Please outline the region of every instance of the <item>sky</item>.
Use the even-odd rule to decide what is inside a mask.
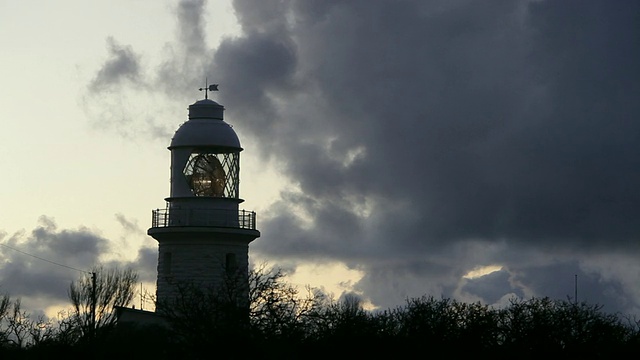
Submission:
[[[604,311],[640,317],[640,122],[640,45],[640,3],[629,1],[474,0],[377,0],[91,1],[0,0],[0,168],[0,244],[0,290],[21,298],[25,307],[50,314],[66,304],[68,284],[96,264],[133,267],[141,276],[141,292],[154,291],[158,244],[147,235],[152,209],[162,208],[169,193],[169,143],[174,131],[187,119],[187,106],[204,97],[198,89],[208,83],[220,84],[212,98],[226,107],[225,120],[233,126],[242,143],[240,193],[244,209],[257,211],[261,237],[250,245],[250,261],[285,269],[293,283],[320,287],[338,297],[347,293],[358,294],[369,306],[383,309],[403,305],[407,299],[425,295],[502,306],[514,298],[546,297],[573,301],[577,288],[578,300],[602,305]]]

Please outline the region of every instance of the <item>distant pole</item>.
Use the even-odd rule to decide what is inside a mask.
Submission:
[[[578,275],[576,273],[575,277],[574,290],[574,301],[577,306],[578,300],[577,296],[578,292],[578,288],[577,290],[578,284],[577,279]]]
[[[94,335],[96,322],[96,301],[97,303],[96,294],[96,272],[91,272],[92,278],[91,300],[91,307],[90,311],[91,313],[91,317],[90,321],[91,323],[91,327],[90,331],[92,336]]]

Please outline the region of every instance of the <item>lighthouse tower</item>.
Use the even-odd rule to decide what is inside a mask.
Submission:
[[[213,290],[218,289],[228,280],[244,282],[246,287],[248,268],[248,244],[261,235],[256,228],[256,212],[240,210],[239,205],[244,201],[239,196],[240,144],[238,137],[232,127],[223,120],[224,107],[208,97],[207,90],[217,90],[217,84],[205,89],[205,99],[198,101],[188,107],[188,120],[177,129],[168,148],[171,152],[170,196],[166,200],[165,208],[152,211],[152,226],[147,233],[159,242],[159,251],[156,298],[159,304],[170,304],[182,287],[195,286]]]

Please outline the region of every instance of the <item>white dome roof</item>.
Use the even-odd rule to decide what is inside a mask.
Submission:
[[[224,148],[232,148],[238,150],[242,150],[239,140],[235,132],[230,125],[223,121],[223,115],[224,107],[212,100],[208,99],[203,99],[189,106],[189,120],[181,125],[172,139],[169,149],[176,147],[201,147]]]

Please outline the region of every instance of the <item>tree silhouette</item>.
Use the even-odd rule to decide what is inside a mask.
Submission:
[[[82,338],[94,335],[96,330],[114,327],[116,320],[114,308],[128,306],[134,298],[135,288],[138,281],[138,275],[130,268],[121,270],[117,268],[107,269],[101,266],[93,269],[91,274],[87,274],[78,280],[71,283],[68,293],[72,308],[69,320],[71,324],[69,331],[76,331],[78,336]]]
[[[299,358],[311,354],[315,357],[334,356],[337,348],[344,355],[391,357],[411,356],[417,353],[445,353],[454,357],[472,354],[479,356],[490,355],[495,358],[566,356],[570,357],[609,358],[640,350],[640,331],[638,322],[602,311],[602,306],[543,298],[513,299],[504,307],[498,308],[479,303],[466,303],[444,298],[438,299],[430,296],[408,299],[404,305],[384,310],[365,310],[359,297],[353,294],[344,295],[337,301],[317,290],[307,287],[305,292],[286,282],[286,275],[280,270],[269,270],[262,266],[253,270],[236,285],[231,277],[215,289],[189,284],[178,284],[177,296],[170,302],[158,305],[157,309],[166,319],[168,327],[130,326],[115,326],[114,307],[127,305],[132,299],[137,276],[130,270],[96,268],[96,282],[88,275],[72,283],[69,290],[73,308],[54,325],[49,321],[32,321],[27,313],[21,310],[19,301],[11,301],[8,295],[0,296],[0,357],[7,358],[24,351],[36,357],[54,354],[98,358],[111,358],[136,354],[142,357],[153,353],[154,358],[209,358],[213,352],[230,357]],[[92,317],[94,305],[96,310],[95,327]]]

